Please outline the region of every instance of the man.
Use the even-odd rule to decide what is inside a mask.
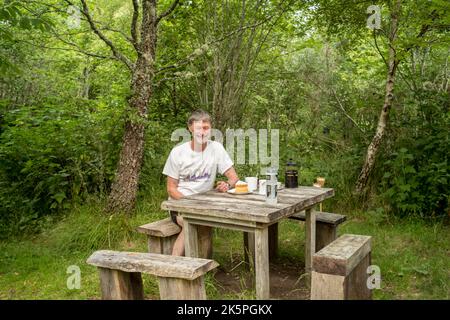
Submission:
[[[188,120],[188,128],[192,135],[192,140],[188,142],[175,147],[171,151],[162,173],[167,176],[167,191],[171,199],[180,199],[186,196],[211,190],[214,188],[214,183],[217,172],[227,177],[228,181],[220,181],[215,189],[219,192],[226,192],[233,187],[239,179],[233,166],[233,163],[223,146],[218,142],[210,140],[211,128],[211,117],[206,111],[200,110],[195,110],[190,116]],[[180,256],[184,255],[184,242],[183,219],[179,216],[171,212],[172,220],[183,229],[175,242],[172,254]],[[210,233],[211,228],[199,228],[199,236],[202,237],[206,233]]]

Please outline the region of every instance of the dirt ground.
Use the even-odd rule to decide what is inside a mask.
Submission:
[[[291,300],[308,300],[310,296],[310,291],[306,286],[304,274],[304,266],[297,262],[295,263],[281,259],[277,259],[270,263],[270,299]],[[219,296],[224,296],[237,295],[245,299],[251,299],[251,296],[244,294],[254,288],[254,274],[249,264],[241,260],[241,256],[233,257],[233,261],[229,264],[223,266],[219,266],[214,276],[218,288]]]

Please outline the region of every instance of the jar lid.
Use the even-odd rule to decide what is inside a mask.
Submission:
[[[298,165],[294,162],[293,161],[291,157],[287,163],[287,166],[296,166]]]

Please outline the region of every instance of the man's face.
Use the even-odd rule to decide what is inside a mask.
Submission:
[[[196,144],[200,145],[206,143],[210,137],[211,131],[211,126],[210,122],[202,120],[198,121],[194,121],[189,127],[189,130],[192,134],[195,145]]]

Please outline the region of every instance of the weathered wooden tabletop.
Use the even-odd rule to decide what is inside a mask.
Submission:
[[[276,222],[293,214],[298,211],[302,211],[315,205],[334,195],[334,189],[328,188],[306,187],[302,186],[294,189],[288,188],[281,189],[278,193],[278,203],[275,205],[270,205],[265,202],[265,196],[257,194],[249,194],[241,195],[237,194],[221,193],[214,190],[199,194],[191,195],[179,200],[167,200],[162,203],[162,209],[176,211],[184,213],[193,213],[199,216],[225,218],[232,220],[237,220],[269,224]]]

